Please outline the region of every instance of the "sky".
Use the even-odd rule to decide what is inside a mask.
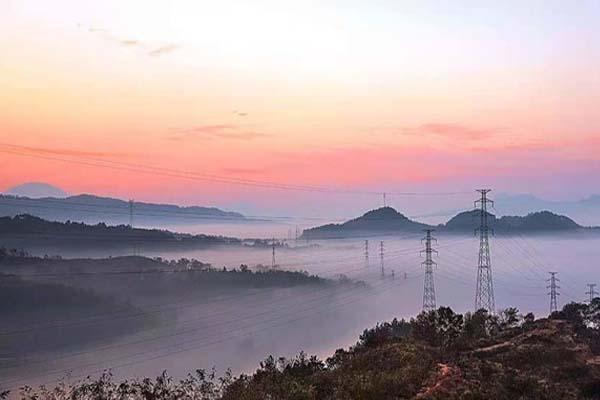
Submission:
[[[600,192],[600,23],[600,2],[596,1],[300,1],[224,1],[180,0],[166,1],[0,0],[0,190],[28,181],[46,181],[74,194],[84,192],[150,201],[219,206],[249,212],[345,213],[381,205],[380,196],[347,192],[471,193],[477,187],[491,187],[495,193],[530,193],[550,199],[574,199]],[[471,194],[451,196],[388,196],[391,205],[417,212],[473,203]],[[333,189],[344,193],[265,188],[247,181]]]

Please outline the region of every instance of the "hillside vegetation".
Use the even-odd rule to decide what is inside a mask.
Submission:
[[[328,224],[304,230],[302,237],[310,239],[323,239],[359,236],[367,233],[390,234],[418,232],[424,229],[434,229],[440,232],[457,233],[471,233],[480,225],[480,211],[476,210],[459,213],[444,224],[435,226],[425,224],[412,220],[401,213],[390,207],[384,207],[370,211],[359,217],[340,224]],[[498,233],[509,234],[554,233],[577,232],[600,232],[599,228],[588,228],[581,226],[571,219],[565,216],[555,214],[548,211],[541,211],[522,216],[503,216],[499,218],[490,213],[487,214],[489,227]]]
[[[414,399],[600,399],[600,298],[589,305],[571,303],[547,319],[535,320],[532,314],[521,316],[516,309],[507,309],[498,316],[491,316],[482,311],[460,315],[445,307],[420,315],[409,321],[395,320],[364,331],[356,345],[347,350],[339,350],[325,361],[301,353],[292,359],[268,357],[253,374],[234,377],[229,374],[217,379],[214,372],[199,371],[176,383],[166,373],[154,379],[115,382],[109,372],[96,380],[88,380],[75,385],[61,385],[54,389],[33,390],[26,387],[22,392],[21,399],[79,399],[228,400],[261,400],[268,399],[291,400]]]
[[[352,281],[342,276],[336,280],[322,278],[300,270],[290,271],[258,265],[251,268],[244,264],[234,268],[218,268],[195,259],[182,258],[175,260],[137,256],[129,256],[102,258],[84,258],[36,257],[14,249],[10,250],[0,247],[0,273],[11,274],[39,282],[62,282],[70,286],[129,300],[136,298],[150,300],[160,298],[191,296],[197,299],[206,299],[229,291],[295,288],[320,286],[336,290],[351,286],[366,287],[363,281]]]
[[[84,249],[95,248],[141,248],[145,246],[162,249],[200,248],[218,245],[242,245],[242,240],[235,238],[200,234],[196,235],[174,233],[166,230],[134,228],[128,225],[108,225],[104,223],[100,223],[93,225],[77,222],[68,221],[64,222],[49,221],[35,216],[25,214],[12,217],[0,217],[0,238],[5,246],[32,248],[38,246],[54,245],[66,248]]]

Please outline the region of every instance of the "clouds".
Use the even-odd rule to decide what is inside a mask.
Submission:
[[[173,52],[180,48],[180,46],[174,43],[169,43],[158,46],[135,39],[129,38],[123,38],[115,35],[105,29],[89,27],[87,31],[94,34],[100,35],[103,39],[123,47],[140,49],[147,55],[153,57],[159,57]]]
[[[178,45],[174,44],[166,44],[168,45],[161,46],[155,49],[148,52],[148,55],[155,57],[158,57],[172,52],[178,49],[179,47]]]
[[[265,133],[249,130],[245,130],[241,125],[227,124],[214,124],[212,125],[201,125],[181,130],[175,135],[168,137],[171,140],[184,140],[201,139],[205,140],[216,139],[237,140],[246,141],[270,137],[271,135]]]
[[[444,123],[430,123],[419,126],[418,130],[422,133],[465,140],[479,140],[488,138],[498,133],[499,129],[488,129],[474,128],[463,125]]]
[[[122,40],[119,40],[120,44],[124,46],[137,46],[142,45],[140,44],[142,43],[137,40],[133,40],[126,39]]]
[[[254,168],[232,167],[225,167],[220,169],[220,173],[221,172],[228,175],[264,175],[267,171],[266,169],[262,168]]]
[[[401,130],[402,134],[415,135],[426,137],[428,136],[461,141],[477,141],[490,138],[494,136],[498,133],[502,132],[502,129],[496,128],[482,128],[472,127],[460,124],[450,123],[442,123],[434,122],[423,124],[415,128],[404,128]]]

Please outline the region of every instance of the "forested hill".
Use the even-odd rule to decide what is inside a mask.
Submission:
[[[359,217],[340,224],[329,224],[304,230],[302,237],[308,239],[335,238],[339,238],[353,236],[359,236],[365,233],[375,232],[384,234],[398,232],[417,232],[429,227],[428,225],[411,220],[391,207],[383,207],[378,209],[370,211]]]
[[[390,234],[406,232],[415,232],[425,229],[434,229],[438,231],[454,233],[471,233],[480,225],[480,211],[476,210],[461,213],[450,219],[447,223],[434,226],[425,224],[412,220],[391,207],[385,207],[370,211],[359,217],[340,224],[329,224],[304,230],[302,237],[308,239],[315,239],[357,237],[366,234]],[[555,214],[548,211],[541,211],[522,216],[505,216],[497,218],[491,213],[487,214],[489,227],[499,233],[509,234],[516,233],[534,233],[595,232],[600,233],[600,229],[584,227],[567,217]]]
[[[93,248],[111,247],[152,246],[156,248],[190,248],[219,245],[242,245],[241,239],[220,236],[180,234],[164,230],[133,228],[127,225],[112,226],[102,223],[92,225],[76,222],[54,222],[30,215],[19,215],[14,217],[0,217],[0,239],[4,246],[30,249],[39,245],[49,244],[70,247]]]
[[[182,207],[177,205],[148,203],[135,201],[131,204],[123,200],[86,194],[77,195],[64,198],[31,198],[19,196],[0,194],[0,215],[7,216],[15,216],[21,214],[34,215],[45,219],[64,222],[68,220],[95,224],[101,222],[112,224],[128,224],[131,210],[136,225],[158,226],[166,224],[183,224],[190,223],[197,224],[207,222],[244,222],[248,220],[241,214],[236,212],[224,211],[218,208],[195,206]]]
[[[520,232],[559,232],[583,230],[587,229],[566,216],[558,215],[548,211],[542,211],[529,214],[525,216],[503,216],[499,218],[492,214],[488,213],[487,218],[489,227],[500,233]],[[450,231],[472,231],[480,226],[480,211],[475,210],[459,214],[451,219],[444,225],[439,228]]]

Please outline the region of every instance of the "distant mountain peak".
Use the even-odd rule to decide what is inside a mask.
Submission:
[[[401,231],[418,231],[431,226],[417,222],[411,220],[404,215],[393,208],[387,206],[371,210],[359,217],[340,224],[329,224],[309,229],[303,230],[303,238],[331,238],[358,235],[365,232],[375,232],[385,234]]]
[[[47,197],[60,198],[64,198],[68,196],[68,193],[56,186],[42,182],[29,182],[14,186],[6,190],[5,194],[23,197],[34,198],[43,198]]]
[[[367,212],[358,218],[367,219],[374,219],[374,218],[378,219],[382,218],[391,219],[408,219],[407,217],[392,207],[388,206],[384,206],[377,209],[371,210]]]

